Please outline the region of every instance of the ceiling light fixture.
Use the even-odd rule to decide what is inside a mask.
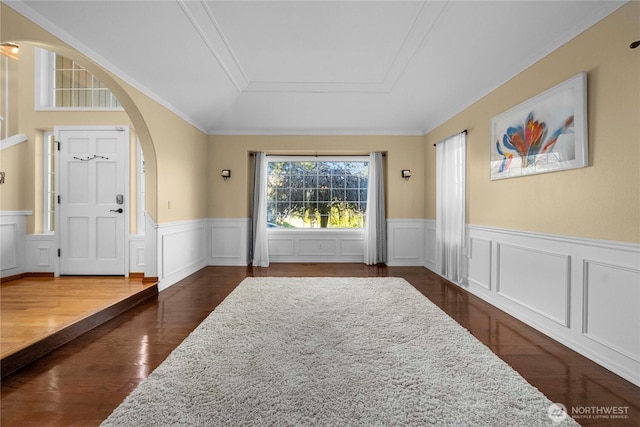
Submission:
[[[8,43],[1,43],[0,46],[0,54],[4,55],[12,59],[17,60],[18,60],[19,56],[18,57],[19,51],[19,45],[16,43],[6,42]]]

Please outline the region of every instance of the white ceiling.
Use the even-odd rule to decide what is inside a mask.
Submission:
[[[620,7],[624,2],[602,1],[377,1],[196,1],[174,0],[150,1],[4,1],[10,6],[207,133],[216,134],[424,134]]]

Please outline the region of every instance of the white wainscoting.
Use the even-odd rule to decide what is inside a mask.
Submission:
[[[556,322],[565,327],[569,327],[569,300],[571,255],[539,250],[526,247],[498,242],[496,246],[496,291],[498,295]]]
[[[425,228],[424,236],[425,240],[423,244],[425,256],[424,265],[427,268],[435,272],[436,264],[436,220],[426,219],[424,222],[424,230]]]
[[[26,236],[25,272],[30,273],[34,272],[41,273],[57,273],[58,264],[57,249],[57,242],[54,234],[31,234]]]
[[[426,249],[425,240],[425,220],[419,219],[387,219],[388,256],[387,265],[392,266],[424,266]]]
[[[207,245],[208,247],[208,265],[221,266],[246,266],[248,263],[249,228],[251,223],[249,218],[231,219],[218,218],[220,219],[208,219]]]
[[[183,221],[157,225],[158,259],[159,280],[158,289],[162,291],[180,280],[194,273],[207,265],[206,247],[207,237],[207,220],[199,220]],[[147,228],[147,234],[151,230]]]
[[[364,262],[364,230],[344,230],[316,229],[302,230],[268,229],[269,262]],[[249,238],[250,219],[208,219],[209,253],[208,265],[247,265]],[[388,239],[388,266],[423,266],[425,262],[425,221],[417,219],[387,219]],[[428,232],[435,233],[435,222],[427,224]],[[430,261],[435,267],[435,260]]]
[[[129,267],[128,269],[129,273],[145,273],[145,235],[141,234],[139,235],[129,235]]]
[[[159,272],[160,252],[158,249],[158,224],[153,219],[149,212],[145,211],[144,219],[145,217],[144,252],[144,277],[159,277]]]
[[[54,273],[57,277],[58,273],[57,242],[54,233],[49,234],[30,234],[25,236],[24,267],[24,272],[29,273]],[[145,235],[131,235],[128,237],[129,253],[129,263],[127,272],[145,272]]]
[[[0,211],[0,277],[4,278],[10,276],[24,273],[26,271],[25,254],[26,216],[32,215],[32,211]]]
[[[328,262],[364,262],[364,230],[344,230],[322,229],[296,230],[278,229],[268,229],[268,240],[269,260],[274,263],[285,262],[315,262],[319,263]]]
[[[469,225],[467,246],[468,258],[468,279],[461,286],[490,303],[636,384],[640,386],[640,245],[509,230]]]

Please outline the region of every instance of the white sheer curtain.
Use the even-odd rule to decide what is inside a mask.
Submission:
[[[382,153],[378,152],[370,153],[369,164],[369,171],[366,214],[365,219],[365,228],[364,251],[365,264],[372,265],[386,262],[387,254],[387,244],[386,221],[384,191]]]
[[[437,144],[436,149],[436,268],[438,273],[455,283],[462,283],[465,272],[464,247],[465,243],[466,175],[466,131],[448,138]]]
[[[253,240],[252,245],[252,266],[269,267],[269,262],[267,232],[266,204],[267,194],[267,157],[264,152],[255,153],[253,210],[252,223]]]

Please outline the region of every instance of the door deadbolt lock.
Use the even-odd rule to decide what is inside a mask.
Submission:
[[[118,194],[117,196],[116,194],[116,203],[120,205],[122,205],[124,202],[124,196],[122,194]]]

